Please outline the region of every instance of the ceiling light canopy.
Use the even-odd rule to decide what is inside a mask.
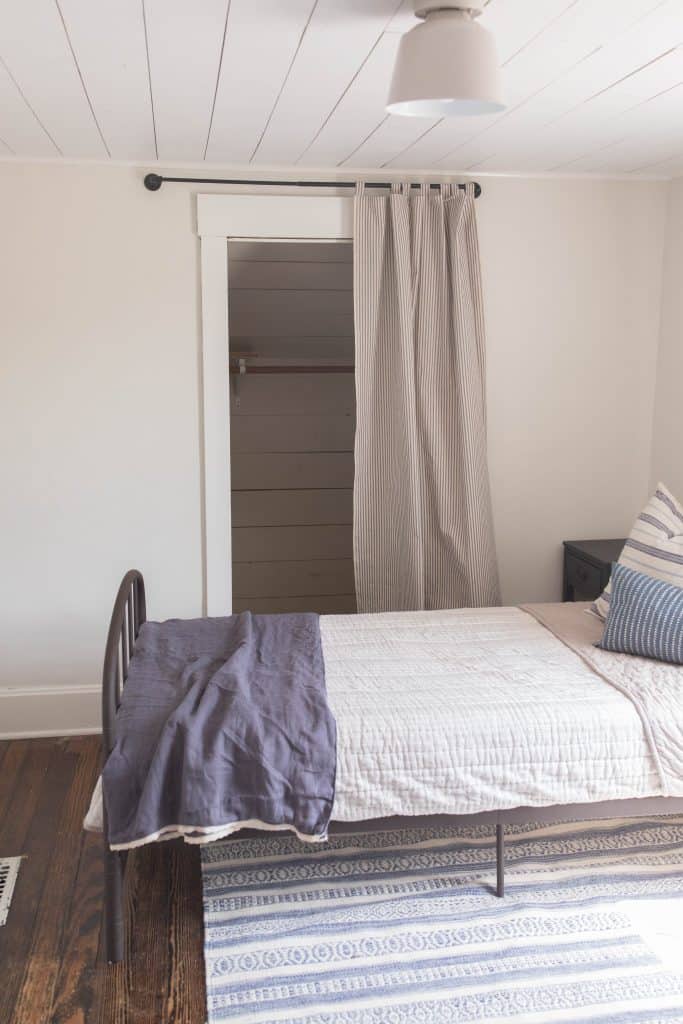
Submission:
[[[415,15],[424,20],[404,35],[400,42],[387,103],[387,112],[408,116],[437,117],[494,113],[504,109],[501,81],[494,38],[491,33],[474,20],[484,8],[484,0],[414,0]]]

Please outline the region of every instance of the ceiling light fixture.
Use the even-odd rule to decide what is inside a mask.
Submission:
[[[386,108],[388,113],[408,116],[435,117],[496,113],[505,108],[494,38],[491,33],[475,21],[485,7],[485,0],[414,0],[415,16],[424,20],[404,35],[399,46]]]

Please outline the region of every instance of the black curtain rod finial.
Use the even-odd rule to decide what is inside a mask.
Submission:
[[[196,184],[213,184],[257,186],[295,187],[324,188],[355,188],[356,182],[320,181],[297,181],[275,180],[201,178],[187,177],[166,177],[150,172],[144,178],[144,187],[153,192],[159,190],[165,181]],[[366,182],[366,188],[391,188],[391,182]],[[481,194],[481,187],[478,182],[474,182],[474,195],[477,199]],[[465,190],[466,185],[459,183],[458,188]],[[439,188],[438,184],[432,183],[431,188]],[[412,188],[419,188],[420,184],[412,184]]]

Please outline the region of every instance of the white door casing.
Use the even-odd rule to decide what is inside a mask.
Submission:
[[[228,245],[229,239],[275,241],[350,241],[353,236],[353,197],[346,196],[243,194],[197,195],[197,230],[201,240],[202,368],[202,449],[200,455],[202,466],[202,501],[204,613],[210,616],[231,614],[232,609],[232,576],[229,389]]]

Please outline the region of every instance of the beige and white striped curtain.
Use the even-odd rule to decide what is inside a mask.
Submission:
[[[486,451],[485,383],[485,337],[473,184],[463,190],[447,185],[432,191],[426,185],[411,195],[409,184],[392,186],[391,195],[372,193],[359,184],[355,200],[354,227],[354,278],[357,422],[355,448],[354,521],[354,557],[358,611],[453,608],[499,604],[499,588],[492,523]]]

